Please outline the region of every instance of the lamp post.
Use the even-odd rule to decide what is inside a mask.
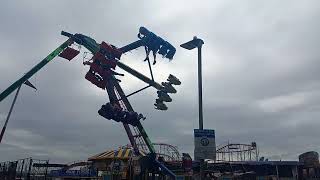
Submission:
[[[203,40],[198,38],[195,36],[192,40],[180,45],[183,49],[184,48],[188,50],[191,50],[195,48],[198,48],[198,91],[199,109],[199,129],[203,130],[203,117],[202,100],[202,61],[201,63],[202,59],[201,52],[202,46],[204,43],[204,41]]]
[[[180,45],[183,49],[184,48],[188,50],[191,50],[195,48],[198,48],[198,91],[199,109],[199,113],[198,111],[199,117],[199,129],[202,130],[203,130],[203,120],[202,95],[202,59],[201,52],[202,46],[204,43],[204,41],[203,40],[198,38],[195,36],[192,40]],[[204,159],[200,159],[200,178],[203,179],[203,171]]]

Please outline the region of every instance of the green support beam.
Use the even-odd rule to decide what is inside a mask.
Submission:
[[[54,58],[60,54],[63,50],[73,43],[73,40],[69,39],[62,44],[56,49],[52,52],[44,59],[39,63],[36,65],[29,71],[23,76],[15,82],[0,94],[0,102],[4,99],[20,86],[31,77],[47,64],[49,62]]]

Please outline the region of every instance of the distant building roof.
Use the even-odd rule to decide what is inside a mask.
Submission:
[[[111,159],[120,159],[127,160],[131,157],[134,156],[134,152],[132,147],[128,146],[122,146],[124,147],[120,147],[116,150],[109,150],[98,154],[88,158],[88,161],[104,160]],[[142,152],[139,152],[143,155],[146,155]]]

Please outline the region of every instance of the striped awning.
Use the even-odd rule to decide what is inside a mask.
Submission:
[[[121,147],[117,150],[109,150],[99,154],[93,156],[88,158],[88,161],[101,160],[114,159],[118,159],[127,160],[131,157],[134,156],[133,148],[132,147],[128,147],[124,146],[126,147]],[[144,153],[140,153],[143,155],[144,155]]]

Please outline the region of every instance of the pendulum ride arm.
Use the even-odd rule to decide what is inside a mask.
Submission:
[[[62,44],[39,63],[36,65],[29,71],[23,76],[11,85],[5,90],[0,94],[0,102],[4,99],[20,86],[37,72],[42,68],[49,62],[54,58],[57,56],[65,49],[74,42],[70,39],[69,39]]]
[[[110,79],[108,79],[106,87],[109,97],[111,103],[117,103],[120,107],[119,99],[122,101],[125,107],[121,107],[131,112],[135,112],[132,107],[119,84],[114,77],[113,74]],[[142,137],[144,142],[146,144],[151,155],[155,155],[155,149],[152,144],[147,134],[139,120],[136,127],[139,133],[138,135],[137,137],[134,137],[128,124],[124,123],[123,124],[128,136],[130,141],[136,152],[137,152],[137,143],[135,138],[139,138],[138,136]],[[73,39],[77,43],[87,48],[91,53],[95,55],[99,50],[100,46],[96,43],[97,42],[89,37],[79,34],[75,34],[73,35],[69,33],[62,31],[61,34]],[[117,66],[138,78],[143,81],[159,90],[165,88],[161,85],[128,66],[121,62],[116,61]],[[118,59],[120,59],[121,54],[137,48],[141,46],[146,46],[145,41],[147,40],[143,38],[120,49],[121,53]],[[174,173],[173,173],[157,160],[153,158],[153,162],[162,169],[165,173],[169,175],[173,178],[175,177]],[[171,55],[173,56],[175,49],[171,50]],[[120,97],[118,98],[116,95],[116,91]],[[163,53],[163,55],[167,55],[169,53]],[[158,50],[152,49],[156,51]],[[169,50],[166,52],[170,52]]]
[[[99,44],[97,44],[95,40],[87,36],[81,34],[77,34],[71,35],[73,34],[63,31],[62,30],[61,34],[70,38],[71,38],[77,43],[84,46],[85,47],[93,54],[97,53],[99,50]],[[164,43],[169,44],[159,37],[150,32],[146,29],[142,27],[141,29],[140,27],[140,33],[146,36],[143,38],[139,40],[121,48],[120,49],[121,53],[124,53],[132,50],[142,46],[145,46],[147,42],[151,40],[156,39],[162,43]],[[134,76],[150,85],[159,90],[163,89],[163,86],[153,80],[152,80],[139,72],[131,68],[123,63],[119,61],[116,61],[118,67],[119,67],[126,71]],[[120,93],[121,97],[120,99],[124,101],[129,111],[133,111],[132,107],[131,106],[118,83],[113,79],[112,81],[118,92]],[[147,145],[150,150],[150,152],[154,152],[154,149],[151,142],[149,139],[142,126],[140,122],[139,124],[140,128],[139,129],[143,135],[143,136],[147,138],[145,140],[150,142]],[[106,87],[109,95],[111,99],[116,97],[112,97],[114,93],[113,92],[111,93],[110,87]],[[171,52],[176,52],[175,51],[175,48],[171,48]],[[169,53],[164,53],[165,56]],[[170,46],[167,48],[170,49]],[[167,52],[170,52],[168,49]]]

